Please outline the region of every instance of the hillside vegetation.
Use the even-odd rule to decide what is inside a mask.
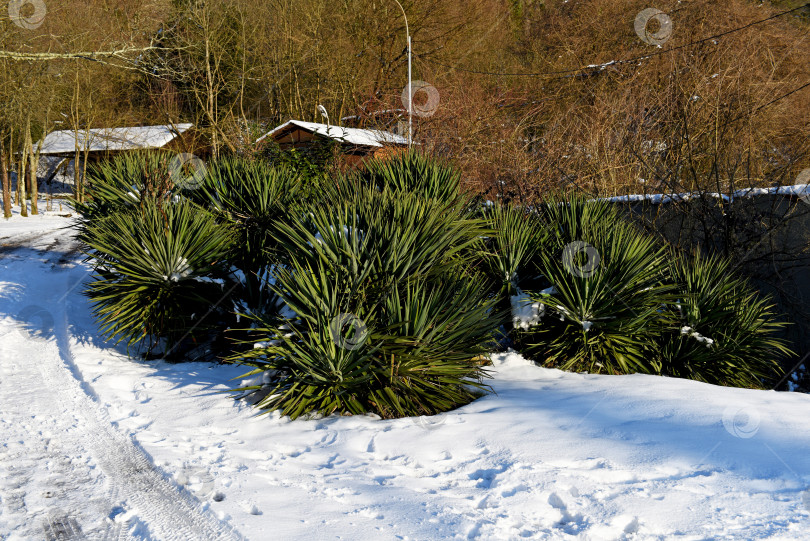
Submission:
[[[541,189],[574,187],[592,193],[611,194],[793,183],[800,172],[810,166],[808,108],[810,101],[810,36],[807,11],[802,2],[707,1],[646,3],[637,1],[445,0],[402,0],[413,39],[414,77],[437,88],[441,102],[433,115],[416,117],[416,136],[424,146],[453,160],[462,169],[464,186],[512,198],[531,198]],[[0,26],[0,128],[7,161],[25,144],[28,127],[35,142],[44,131],[189,121],[198,125],[215,154],[249,151],[255,135],[290,118],[320,120],[315,106],[323,103],[333,120],[354,115],[359,125],[380,126],[378,111],[402,109],[401,96],[407,80],[404,19],[395,0],[301,0],[202,2],[194,0],[116,1],[67,1],[2,5]],[[646,31],[663,39],[644,42],[633,28],[638,14],[650,6],[665,12],[672,21],[671,29],[659,28],[653,19]],[[423,105],[427,95],[420,91],[414,101]]]

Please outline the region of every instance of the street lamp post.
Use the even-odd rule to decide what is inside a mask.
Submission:
[[[319,104],[317,108],[321,116],[326,119],[327,125],[327,136],[329,135],[330,127],[330,122],[328,113],[325,107],[324,106]]]
[[[404,17],[406,26],[408,65],[408,141],[409,149],[412,145],[412,101],[413,97],[412,76],[412,58],[411,35],[410,37],[407,15],[399,0],[394,0],[400,8]]]

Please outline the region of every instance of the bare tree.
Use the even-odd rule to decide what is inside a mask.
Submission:
[[[12,216],[11,191],[9,176],[9,171],[5,146],[5,132],[0,126],[0,182],[2,182],[2,186],[3,208],[4,218],[9,218]]]

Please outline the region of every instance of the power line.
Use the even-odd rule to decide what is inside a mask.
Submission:
[[[682,45],[631,58],[627,59],[611,61],[603,64],[594,64],[586,67],[575,69],[544,72],[525,73],[511,72],[494,72],[470,69],[446,64],[436,60],[416,55],[424,61],[431,62],[451,69],[474,74],[501,76],[530,77],[551,77],[558,76],[571,77],[579,73],[600,71],[606,67],[634,62],[658,56],[720,38],[772,20],[802,9],[810,7],[810,2],[803,5],[748,24]]]
[[[775,98],[768,102],[753,109],[750,113],[741,115],[724,123],[717,128],[718,130],[721,128],[745,118],[751,117],[763,109],[789,96],[806,88],[810,87],[810,81],[786,93]]]

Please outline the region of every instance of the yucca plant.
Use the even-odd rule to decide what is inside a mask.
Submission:
[[[400,193],[414,193],[424,198],[451,201],[459,199],[460,195],[460,172],[451,165],[447,163],[417,151],[408,151],[394,156],[381,159],[368,160],[358,174],[362,183],[377,187],[382,190],[389,190]]]
[[[77,211],[85,222],[108,216],[113,213],[140,208],[148,202],[163,202],[171,200],[176,194],[177,188],[172,177],[172,166],[176,155],[163,151],[144,151],[146,152],[126,153],[88,166],[86,196],[84,202],[72,201]]]
[[[400,284],[386,299],[383,320],[388,322],[387,339],[380,342],[377,356],[380,369],[377,378],[377,385],[371,396],[374,411],[384,417],[430,415],[447,411],[468,403],[489,390],[482,380],[490,375],[483,366],[483,356],[494,347],[493,340],[500,318],[495,307],[495,301],[489,296],[483,276],[451,276],[447,275],[443,280],[419,279]]]
[[[482,244],[476,247],[483,261],[485,269],[497,292],[498,305],[504,313],[508,313],[511,298],[535,286],[537,270],[534,265],[537,257],[547,244],[550,234],[546,225],[537,214],[521,207],[496,202],[485,206],[481,212],[494,232],[491,236],[482,239]],[[510,321],[507,317],[504,322],[510,330]]]
[[[409,193],[380,192],[373,187],[354,183],[343,183],[341,188],[326,193],[317,205],[279,225],[276,241],[281,249],[290,254],[289,258],[308,262],[313,268],[318,260],[328,260],[346,289],[360,294],[379,288],[387,289],[393,284],[411,276],[460,272],[457,268],[469,266],[469,248],[477,244],[480,237],[491,233],[483,220],[470,217],[463,201],[457,200],[447,202]]]
[[[226,157],[209,163],[207,174],[196,194],[200,203],[208,205],[221,221],[231,226],[235,233],[235,239],[228,260],[244,277],[241,295],[250,309],[256,309],[268,301],[268,295],[262,285],[267,278],[270,267],[281,262],[285,252],[277,250],[274,239],[281,224],[296,214],[300,214],[305,202],[300,197],[302,193],[298,173],[289,167],[274,165],[266,161],[241,157]]]
[[[230,359],[255,368],[252,374],[266,373],[270,384],[239,389],[262,394],[258,407],[291,415],[374,412],[384,417],[431,414],[456,407],[473,400],[485,374],[478,357],[486,351],[498,322],[484,280],[473,272],[463,254],[487,230],[483,221],[469,218],[462,203],[424,199],[414,194],[379,191],[375,186],[344,185],[341,197],[326,198],[323,204],[280,227],[278,243],[290,252],[289,267],[276,269],[274,289],[296,315],[279,325],[260,317],[253,335],[264,345]]]
[[[546,248],[537,255],[537,271],[545,277],[547,288],[545,292],[531,291],[532,299],[545,305],[546,315],[540,324],[519,336],[525,352],[539,363],[567,370],[614,374],[621,373],[660,373],[660,366],[655,354],[656,339],[663,331],[662,306],[671,300],[672,286],[668,284],[667,253],[656,241],[622,219],[608,202],[573,197],[567,201],[552,200],[542,207],[541,214],[552,234]]]
[[[232,240],[230,230],[216,222],[209,212],[188,201],[164,204],[146,200],[138,211],[117,212],[90,222],[80,238],[87,247],[86,252],[95,265],[96,273],[84,293],[92,300],[94,314],[103,335],[116,343],[123,341],[129,346],[143,342],[150,351],[159,339],[165,339],[167,348],[172,350],[183,337],[194,339],[204,334],[217,319],[208,317],[224,294],[222,286],[206,278],[224,276],[227,265],[224,260]]]
[[[663,374],[723,385],[756,388],[770,387],[781,375],[780,360],[793,355],[784,339],[777,335],[786,325],[779,321],[770,297],[760,297],[748,282],[734,273],[728,260],[715,256],[707,256],[695,253],[688,256],[671,256],[672,275],[677,286],[678,303],[670,308],[670,325],[658,341],[657,358]]]
[[[258,343],[253,349],[246,349],[227,360],[254,368],[242,377],[265,375],[265,381],[260,385],[241,387],[234,391],[258,395],[255,407],[269,411],[278,410],[294,419],[302,415],[342,413],[347,414],[359,414],[369,411],[367,396],[373,375],[374,355],[376,351],[368,329],[345,328],[340,318],[353,309],[358,323],[373,320],[337,285],[334,274],[301,267],[293,263],[294,270],[282,269],[276,273],[282,297],[292,306],[301,306],[294,317],[279,322],[277,318],[261,313],[252,314],[253,326],[248,334]],[[360,348],[344,347],[343,339],[350,339],[356,331],[365,332],[360,337],[364,342]]]
[[[265,384],[238,388],[238,392],[261,393],[257,408],[278,411],[293,418],[313,414],[358,414],[372,412],[386,418],[440,413],[468,403],[487,389],[482,380],[487,374],[478,359],[487,351],[496,322],[483,282],[449,277],[444,281],[412,280],[389,291],[382,305],[368,306],[349,292],[341,290],[333,273],[323,261],[317,269],[286,271],[278,275],[280,295],[292,304],[307,301],[306,311],[279,324],[260,315],[252,332],[262,345],[230,359],[255,369],[241,377],[267,374]]]

